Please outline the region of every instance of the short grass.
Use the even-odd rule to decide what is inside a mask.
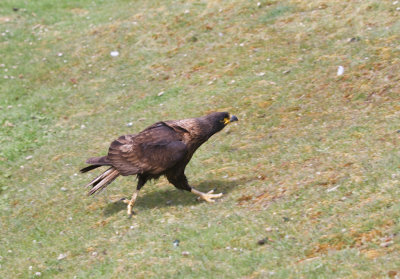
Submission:
[[[399,139],[400,115],[400,4],[396,1],[298,1],[100,1],[2,0],[0,4],[0,263],[0,278],[353,278],[388,278],[400,273]],[[134,178],[119,178],[100,196],[87,197],[82,186],[95,174],[77,175],[87,157],[105,154],[109,143],[119,135],[137,132],[158,120],[200,116],[215,110],[227,110],[237,115],[240,121],[216,135],[198,150],[187,169],[191,184],[202,190],[225,191],[224,199],[214,204],[198,203],[191,194],[177,191],[163,179],[145,185],[135,207],[137,214],[132,220],[125,216],[125,205],[112,200],[130,196],[135,186]],[[344,75],[337,76],[338,66],[344,66]],[[120,56],[112,57],[110,51],[118,51]]]

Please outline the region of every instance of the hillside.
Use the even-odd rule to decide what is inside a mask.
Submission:
[[[400,275],[400,188],[400,133],[400,1],[298,1],[176,1],[2,0],[0,7],[0,278],[393,278]],[[87,158],[105,154],[111,141],[123,134],[135,133],[157,121],[201,116],[212,111],[230,111],[240,120],[212,138],[197,151],[187,168],[187,175],[192,185],[203,191],[215,188],[226,195],[214,205],[196,201],[192,194],[178,191],[163,178],[144,186],[135,206],[136,216],[128,220],[121,198],[130,196],[136,184],[134,177],[119,178],[100,195],[88,198],[84,186],[96,173],[78,174]]]

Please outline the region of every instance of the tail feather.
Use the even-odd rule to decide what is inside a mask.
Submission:
[[[93,165],[111,165],[111,163],[108,158],[107,156],[103,156],[101,157],[95,157],[87,159],[86,163]]]
[[[87,183],[86,187],[92,186],[92,188],[88,193],[88,195],[98,194],[119,176],[121,174],[113,167],[111,167],[104,172],[93,180],[88,184]]]
[[[101,167],[101,165],[91,165],[87,167],[81,169],[80,172],[83,173],[90,171],[99,167]]]
[[[96,177],[89,183],[85,186],[86,188],[91,186],[94,187],[104,178],[108,175],[110,174],[110,173],[113,169],[114,168],[109,168],[100,175]]]
[[[90,158],[85,162],[91,165],[87,167],[81,169],[80,172],[83,173],[87,172],[102,166],[111,166],[111,163],[106,155],[102,157],[96,157]]]

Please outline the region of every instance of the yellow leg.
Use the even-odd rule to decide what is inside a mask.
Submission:
[[[130,217],[132,214],[132,208],[135,203],[139,190],[136,190],[133,194],[131,199],[130,201],[126,200],[123,200],[123,202],[128,204],[127,207],[127,213]]]
[[[215,202],[215,200],[214,199],[222,197],[223,194],[222,193],[216,194],[212,194],[213,192],[213,190],[210,191],[206,193],[201,192],[193,188],[192,187],[191,192],[198,196],[202,199],[208,202]]]

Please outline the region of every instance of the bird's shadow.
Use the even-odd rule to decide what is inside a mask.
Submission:
[[[143,195],[139,195],[134,207],[139,210],[144,209],[160,208],[172,206],[188,206],[198,204],[197,196],[189,192],[180,190],[171,185],[171,188],[165,189],[155,190],[148,193],[143,193]],[[205,192],[212,190],[216,193],[222,193],[226,195],[230,192],[237,186],[248,182],[249,179],[243,178],[236,180],[230,181],[212,180],[204,181],[193,187],[200,191]],[[108,216],[113,215],[123,210],[126,210],[127,205],[121,201],[108,203],[104,210],[104,215]]]

